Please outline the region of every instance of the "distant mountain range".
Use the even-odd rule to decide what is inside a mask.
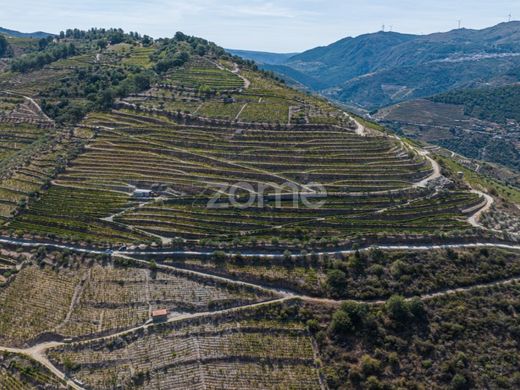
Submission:
[[[230,53],[237,56],[255,61],[256,63],[261,64],[277,65],[282,64],[292,57],[300,53],[274,53],[258,51],[239,50],[229,49],[225,49]]]
[[[54,34],[38,31],[39,32],[25,33],[21,32],[4,28],[0,27],[0,33],[3,34],[14,37],[23,38],[45,38]]]
[[[263,68],[275,71],[289,79],[339,102],[363,110],[370,111],[403,101],[426,97],[456,89],[509,84],[519,81],[520,57],[520,22],[509,22],[481,30],[458,29],[449,32],[426,35],[414,35],[391,32],[381,32],[343,39],[328,46],[315,48],[293,56],[264,53],[259,58],[254,52],[240,51],[235,54],[261,62]]]

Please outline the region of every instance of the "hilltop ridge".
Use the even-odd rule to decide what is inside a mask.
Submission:
[[[299,82],[303,85],[332,99],[359,109],[369,111],[391,104],[448,91],[457,88],[483,85],[487,83],[499,85],[516,81],[511,76],[520,66],[520,22],[513,21],[480,30],[460,29],[426,35],[414,35],[395,32],[380,32],[345,38],[326,46],[314,48],[289,58],[284,61],[271,64],[267,63],[266,67]]]
[[[44,32],[40,31],[29,33],[20,32],[18,31],[0,27],[0,34],[2,34],[13,37],[20,38],[46,38],[50,36],[53,36],[54,34]]]

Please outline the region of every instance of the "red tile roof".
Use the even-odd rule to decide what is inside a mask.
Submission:
[[[155,317],[166,316],[168,313],[167,309],[159,309],[152,312],[152,317]]]

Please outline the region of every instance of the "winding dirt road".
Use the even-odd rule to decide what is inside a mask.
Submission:
[[[228,277],[173,266],[164,264],[158,264],[156,268],[168,271],[168,270],[188,276],[195,276],[204,278],[215,281],[223,282],[256,289],[256,290],[279,296],[280,298],[273,301],[267,301],[262,303],[264,304],[281,300],[294,299],[299,299],[305,301],[330,305],[339,305],[347,300],[341,299],[334,299],[314,297],[298,293],[288,290],[275,288],[261,284],[256,283],[246,282]],[[482,283],[461,287],[442,289],[438,291],[423,294],[418,297],[422,300],[427,300],[442,296],[498,285],[511,284],[511,283],[520,282],[520,277],[511,277],[490,282]],[[351,301],[362,304],[384,304],[387,300],[377,299],[372,300],[368,299],[347,299]],[[142,265],[149,266],[150,262],[126,256],[124,257]],[[413,297],[408,297],[407,301]],[[257,306],[257,303],[252,306]],[[250,307],[250,305],[243,307]]]
[[[355,131],[356,134],[363,137],[367,136],[367,132],[365,126],[364,127],[361,123],[351,116],[346,112],[344,112],[344,115],[351,119],[355,123],[356,127],[354,131]]]
[[[217,62],[212,62],[217,68],[230,72],[234,74],[243,80],[244,84],[244,89],[248,89],[251,85],[251,81],[245,77],[240,73],[240,68],[237,63],[233,63],[233,70],[231,70],[223,66]]]
[[[49,122],[50,123],[54,123],[54,120],[47,116],[36,101],[32,98],[12,91],[6,90],[7,91],[3,91],[3,92],[11,95],[23,97],[25,99],[35,108],[37,112],[44,120]]]
[[[494,201],[493,197],[486,193],[473,189],[471,192],[479,195],[485,198],[486,201],[485,204],[472,215],[468,218],[468,221],[472,226],[487,230],[487,228],[486,228],[479,223],[479,220],[482,214],[488,211],[492,206],[494,202]]]
[[[279,298],[227,309],[210,312],[205,312],[177,315],[169,317],[166,323],[173,323],[191,319],[215,316],[226,314],[238,313],[243,310],[257,308],[273,304],[280,303],[292,300],[302,300],[310,303],[337,306],[346,301],[312,297],[308,296],[275,289],[261,285],[239,281],[227,278],[179,268],[166,265],[157,265],[161,269],[170,269],[187,274],[192,274],[221,281],[224,281],[244,286],[253,287],[259,290],[268,291],[279,296]],[[77,390],[85,390],[49,361],[46,355],[47,350],[66,345],[66,343],[58,342],[45,342],[25,349],[6,347],[0,346],[0,352],[8,352],[27,356],[35,360],[50,370],[50,372],[60,379],[65,381],[70,388]],[[469,286],[444,290],[419,296],[420,300],[428,300],[447,295],[455,294],[499,285],[506,285],[520,282],[520,277],[514,277],[487,283],[483,283]],[[156,325],[152,321],[141,325],[100,337],[95,337],[77,342],[76,344],[84,344],[89,342],[106,340],[126,335],[140,330],[144,330]],[[362,304],[377,305],[384,304],[386,300],[348,300]],[[133,259],[135,261],[141,263],[149,263],[143,260]],[[413,298],[405,298],[408,300]]]
[[[86,390],[77,384],[71,379],[66,376],[64,372],[61,371],[55,366],[50,362],[46,355],[46,351],[52,348],[57,347],[63,345],[63,343],[55,342],[48,342],[44,343],[38,344],[30,348],[24,349],[4,347],[0,346],[0,352],[6,352],[28,356],[29,357],[46,367],[51,373],[61,380],[64,380],[69,387],[75,390]]]

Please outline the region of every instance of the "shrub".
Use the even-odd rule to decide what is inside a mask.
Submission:
[[[451,383],[450,384],[450,388],[454,389],[455,390],[463,390],[468,388],[468,382],[466,378],[461,374],[456,374],[452,379]]]
[[[374,376],[369,376],[371,377],[368,377],[365,383],[366,387],[366,389],[373,390],[380,390],[384,388],[383,384]]]
[[[8,42],[4,35],[0,34],[0,57],[2,57],[7,53],[9,46]]]
[[[217,262],[222,262],[226,260],[226,256],[225,252],[219,250],[212,253],[214,254],[212,255],[213,259]]]
[[[315,319],[309,319],[306,324],[309,331],[314,334],[318,331],[319,331],[320,327],[319,322]]]
[[[406,264],[401,260],[395,260],[390,267],[390,272],[392,275],[393,276],[397,278],[402,275],[405,271],[406,267]]]
[[[361,368],[362,372],[366,375],[375,374],[379,372],[381,368],[381,362],[377,359],[371,357],[371,356],[367,355],[363,355],[361,358]]]

